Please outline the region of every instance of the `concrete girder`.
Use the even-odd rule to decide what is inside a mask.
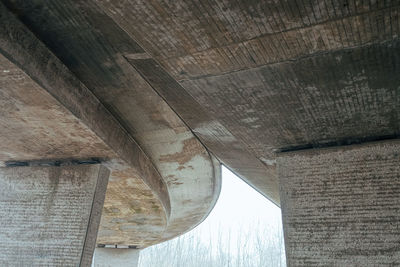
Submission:
[[[171,212],[165,232],[146,241],[144,245],[167,239],[187,230],[201,220],[215,201],[219,185],[218,168],[212,163],[213,159],[194,137],[191,131],[223,162],[266,196],[279,205],[278,177],[276,173],[276,152],[299,150],[398,138],[400,134],[400,80],[392,78],[398,76],[400,61],[400,1],[371,1],[366,4],[359,1],[290,1],[159,1],[138,0],[134,1],[43,1],[3,0],[9,9],[107,108],[150,158],[166,182],[170,198]],[[107,227],[113,225],[113,209],[105,209],[108,216]],[[102,237],[112,236],[116,229],[109,228]],[[112,200],[122,203],[125,197]],[[147,210],[138,212],[148,217]],[[196,191],[200,182],[203,190]]]
[[[210,115],[209,110],[178,83],[171,74],[172,70],[186,65],[180,63],[168,69],[155,50],[148,48],[152,46],[148,42],[157,42],[161,39],[164,44],[169,41],[174,42],[174,37],[162,37],[156,41],[155,37],[159,34],[157,27],[164,27],[150,23],[148,26],[154,34],[144,42],[143,35],[138,33],[136,27],[131,24],[134,19],[131,14],[138,16],[142,9],[151,15],[165,9],[160,16],[166,18],[182,9],[169,6],[158,5],[160,8],[154,9],[147,3],[139,3],[96,1],[96,4],[135,40],[135,46],[142,49],[137,53],[124,54],[128,61],[137,71],[161,96],[185,122],[208,149],[222,162],[256,190],[279,206],[279,194],[275,171],[275,159],[263,161],[258,158],[247,148],[245,143],[231,132],[221,121]],[[196,60],[188,59],[195,64],[190,66],[190,70],[196,70]],[[177,29],[186,24],[182,21],[180,26],[175,25]],[[185,3],[181,1],[176,1],[177,6]],[[222,64],[214,62],[213,67]],[[139,29],[145,25],[138,25]],[[189,71],[182,69],[182,73]],[[200,60],[207,60],[207,57]]]
[[[19,21],[2,5],[0,18],[4,27],[1,32],[0,49],[3,55],[4,70],[14,69],[33,90],[33,95],[26,96],[14,93],[22,85],[9,86],[4,83],[6,88],[12,91],[18,103],[21,98],[44,99],[60,110],[59,114],[38,119],[36,126],[43,124],[36,132],[40,133],[39,143],[43,144],[48,138],[55,140],[53,145],[60,145],[56,151],[50,151],[44,154],[48,159],[93,157],[101,159],[112,170],[104,207],[99,233],[98,243],[105,244],[133,245],[143,247],[171,238],[188,230],[205,218],[215,202],[219,192],[220,184],[219,164],[208,153],[180,120],[153,91],[153,104],[163,108],[158,111],[162,116],[168,114],[176,127],[170,127],[161,132],[138,132],[134,137],[141,142],[141,148],[131,136],[92,93],[62,63],[55,55],[51,52]],[[43,151],[30,149],[28,155],[15,153],[12,157],[5,157],[5,161],[40,160]],[[67,128],[69,124],[62,124],[64,118],[71,118],[71,122],[85,130]],[[22,117],[21,130],[17,133],[30,132],[31,128]],[[25,100],[22,104],[27,110],[24,115],[41,104],[30,107],[29,102]],[[73,146],[85,149],[71,149],[71,154],[62,154]],[[47,108],[45,104],[38,115],[42,115]],[[61,129],[67,132],[67,136],[59,135]],[[16,134],[14,140],[26,137]],[[175,166],[172,161],[175,155],[178,161]],[[78,140],[68,138],[78,134]],[[163,142],[155,141],[158,134]],[[10,147],[4,152],[15,152]]]
[[[146,243],[146,234],[151,241],[157,239],[164,231],[170,211],[169,196],[163,180],[147,157],[102,105],[60,62],[54,55],[50,52],[3,7],[1,11],[2,24],[5,25],[1,33],[0,48],[3,54],[11,58],[17,65],[2,56],[3,75],[7,75],[3,81],[3,102],[8,103],[9,109],[4,111],[3,131],[2,138],[14,141],[2,143],[2,153],[5,166],[10,161],[48,160],[90,158],[96,158],[105,163],[112,171],[105,203],[105,210],[123,210],[119,213],[114,211],[113,216],[122,219],[128,216],[133,220],[147,221],[143,216],[139,216],[131,209],[125,212],[123,208],[133,206],[129,201],[115,201],[113,191],[123,195],[138,198],[142,202],[134,204],[143,207],[147,207],[151,210],[149,214],[151,229],[146,231],[139,226],[138,232],[143,232],[142,236],[133,237]],[[120,234],[120,240],[124,241],[125,236]],[[155,186],[157,179],[161,186]],[[17,103],[11,107],[9,103]],[[153,179],[153,183],[146,184]],[[31,119],[35,123],[29,123]]]
[[[309,1],[216,1],[200,2],[195,0],[167,2],[163,1],[109,1],[101,0],[97,2],[107,14],[139,43],[147,53],[147,57],[133,57],[130,61],[137,69],[189,125],[210,151],[248,182],[275,202],[279,204],[278,183],[276,172],[276,152],[314,147],[339,145],[399,137],[400,82],[392,77],[398,76],[400,32],[399,20],[400,3],[396,1],[376,1],[369,3],[341,1],[328,2],[315,0]]]

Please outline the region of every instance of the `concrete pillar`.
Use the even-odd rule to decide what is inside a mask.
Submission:
[[[51,166],[42,166],[6,167],[0,168],[0,266],[90,266],[97,236],[97,232],[104,200],[109,173],[108,169],[98,164],[89,165]]]
[[[287,259],[288,266],[400,266],[400,142],[393,141],[330,149],[311,150],[300,152],[293,152],[281,154],[277,161],[281,193],[281,202]]]
[[[139,260],[139,255],[140,249],[122,248],[96,248],[94,253],[93,266],[96,267],[137,267]]]

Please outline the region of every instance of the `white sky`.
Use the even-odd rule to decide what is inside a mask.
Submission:
[[[230,171],[226,167],[222,166],[222,187],[220,196],[214,209],[204,223],[211,224],[215,224],[222,223],[227,226],[234,226],[238,224],[244,223],[248,225],[256,220],[264,223],[273,224],[281,224],[281,209],[260,194]]]
[[[215,239],[221,234],[225,240],[227,235],[230,235],[230,239],[233,246],[241,243],[236,241],[243,236],[243,231],[248,232],[256,229],[260,231],[266,229],[271,232],[282,231],[281,209],[274,204],[259,193],[225,167],[222,165],[222,187],[219,199],[208,217],[198,226],[187,234],[196,234],[201,236],[205,243],[209,243],[209,241]]]

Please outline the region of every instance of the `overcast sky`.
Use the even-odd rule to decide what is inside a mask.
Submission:
[[[285,266],[285,260],[281,216],[281,212],[279,208],[252,188],[226,168],[222,166],[222,190],[216,205],[206,220],[193,230],[173,240],[142,250],[140,263],[140,267],[159,266],[187,266],[189,260],[193,266],[197,265],[195,261],[203,261],[202,255],[215,255],[210,258],[220,259],[223,254],[224,260],[232,259],[233,266],[272,267]],[[221,267],[225,266],[226,262],[222,264],[213,262],[215,266]]]
[[[262,220],[263,222],[277,225],[281,225],[281,210],[277,206],[257,192],[246,183],[226,168],[223,165],[222,170],[222,190],[218,202],[208,218],[206,219],[207,223],[215,223],[222,222],[226,225],[233,226],[239,223],[249,223],[255,220]]]
[[[197,227],[194,231],[198,233],[204,240],[207,244],[209,238],[213,239],[222,234],[217,232],[222,230],[225,237],[229,232],[232,246],[241,242],[236,242],[236,238],[240,238],[240,232],[244,230],[256,230],[248,228],[257,226],[272,231],[282,231],[281,209],[264,197],[226,168],[222,166],[222,187],[220,196],[213,210],[204,222]],[[218,227],[220,225],[223,227]]]

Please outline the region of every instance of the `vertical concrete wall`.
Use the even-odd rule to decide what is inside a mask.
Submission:
[[[138,266],[140,250],[136,249],[122,248],[96,248],[95,250],[93,262],[93,267],[118,267],[116,266],[125,267],[136,267]]]
[[[290,153],[281,155],[278,160],[278,173],[280,181],[282,210],[287,260],[289,266],[400,266],[400,142],[385,142],[379,143],[333,149],[313,150],[297,153]]]
[[[90,266],[91,262],[107,184],[109,172],[104,166],[96,165],[80,165],[56,167],[12,167],[0,168],[0,266]]]

